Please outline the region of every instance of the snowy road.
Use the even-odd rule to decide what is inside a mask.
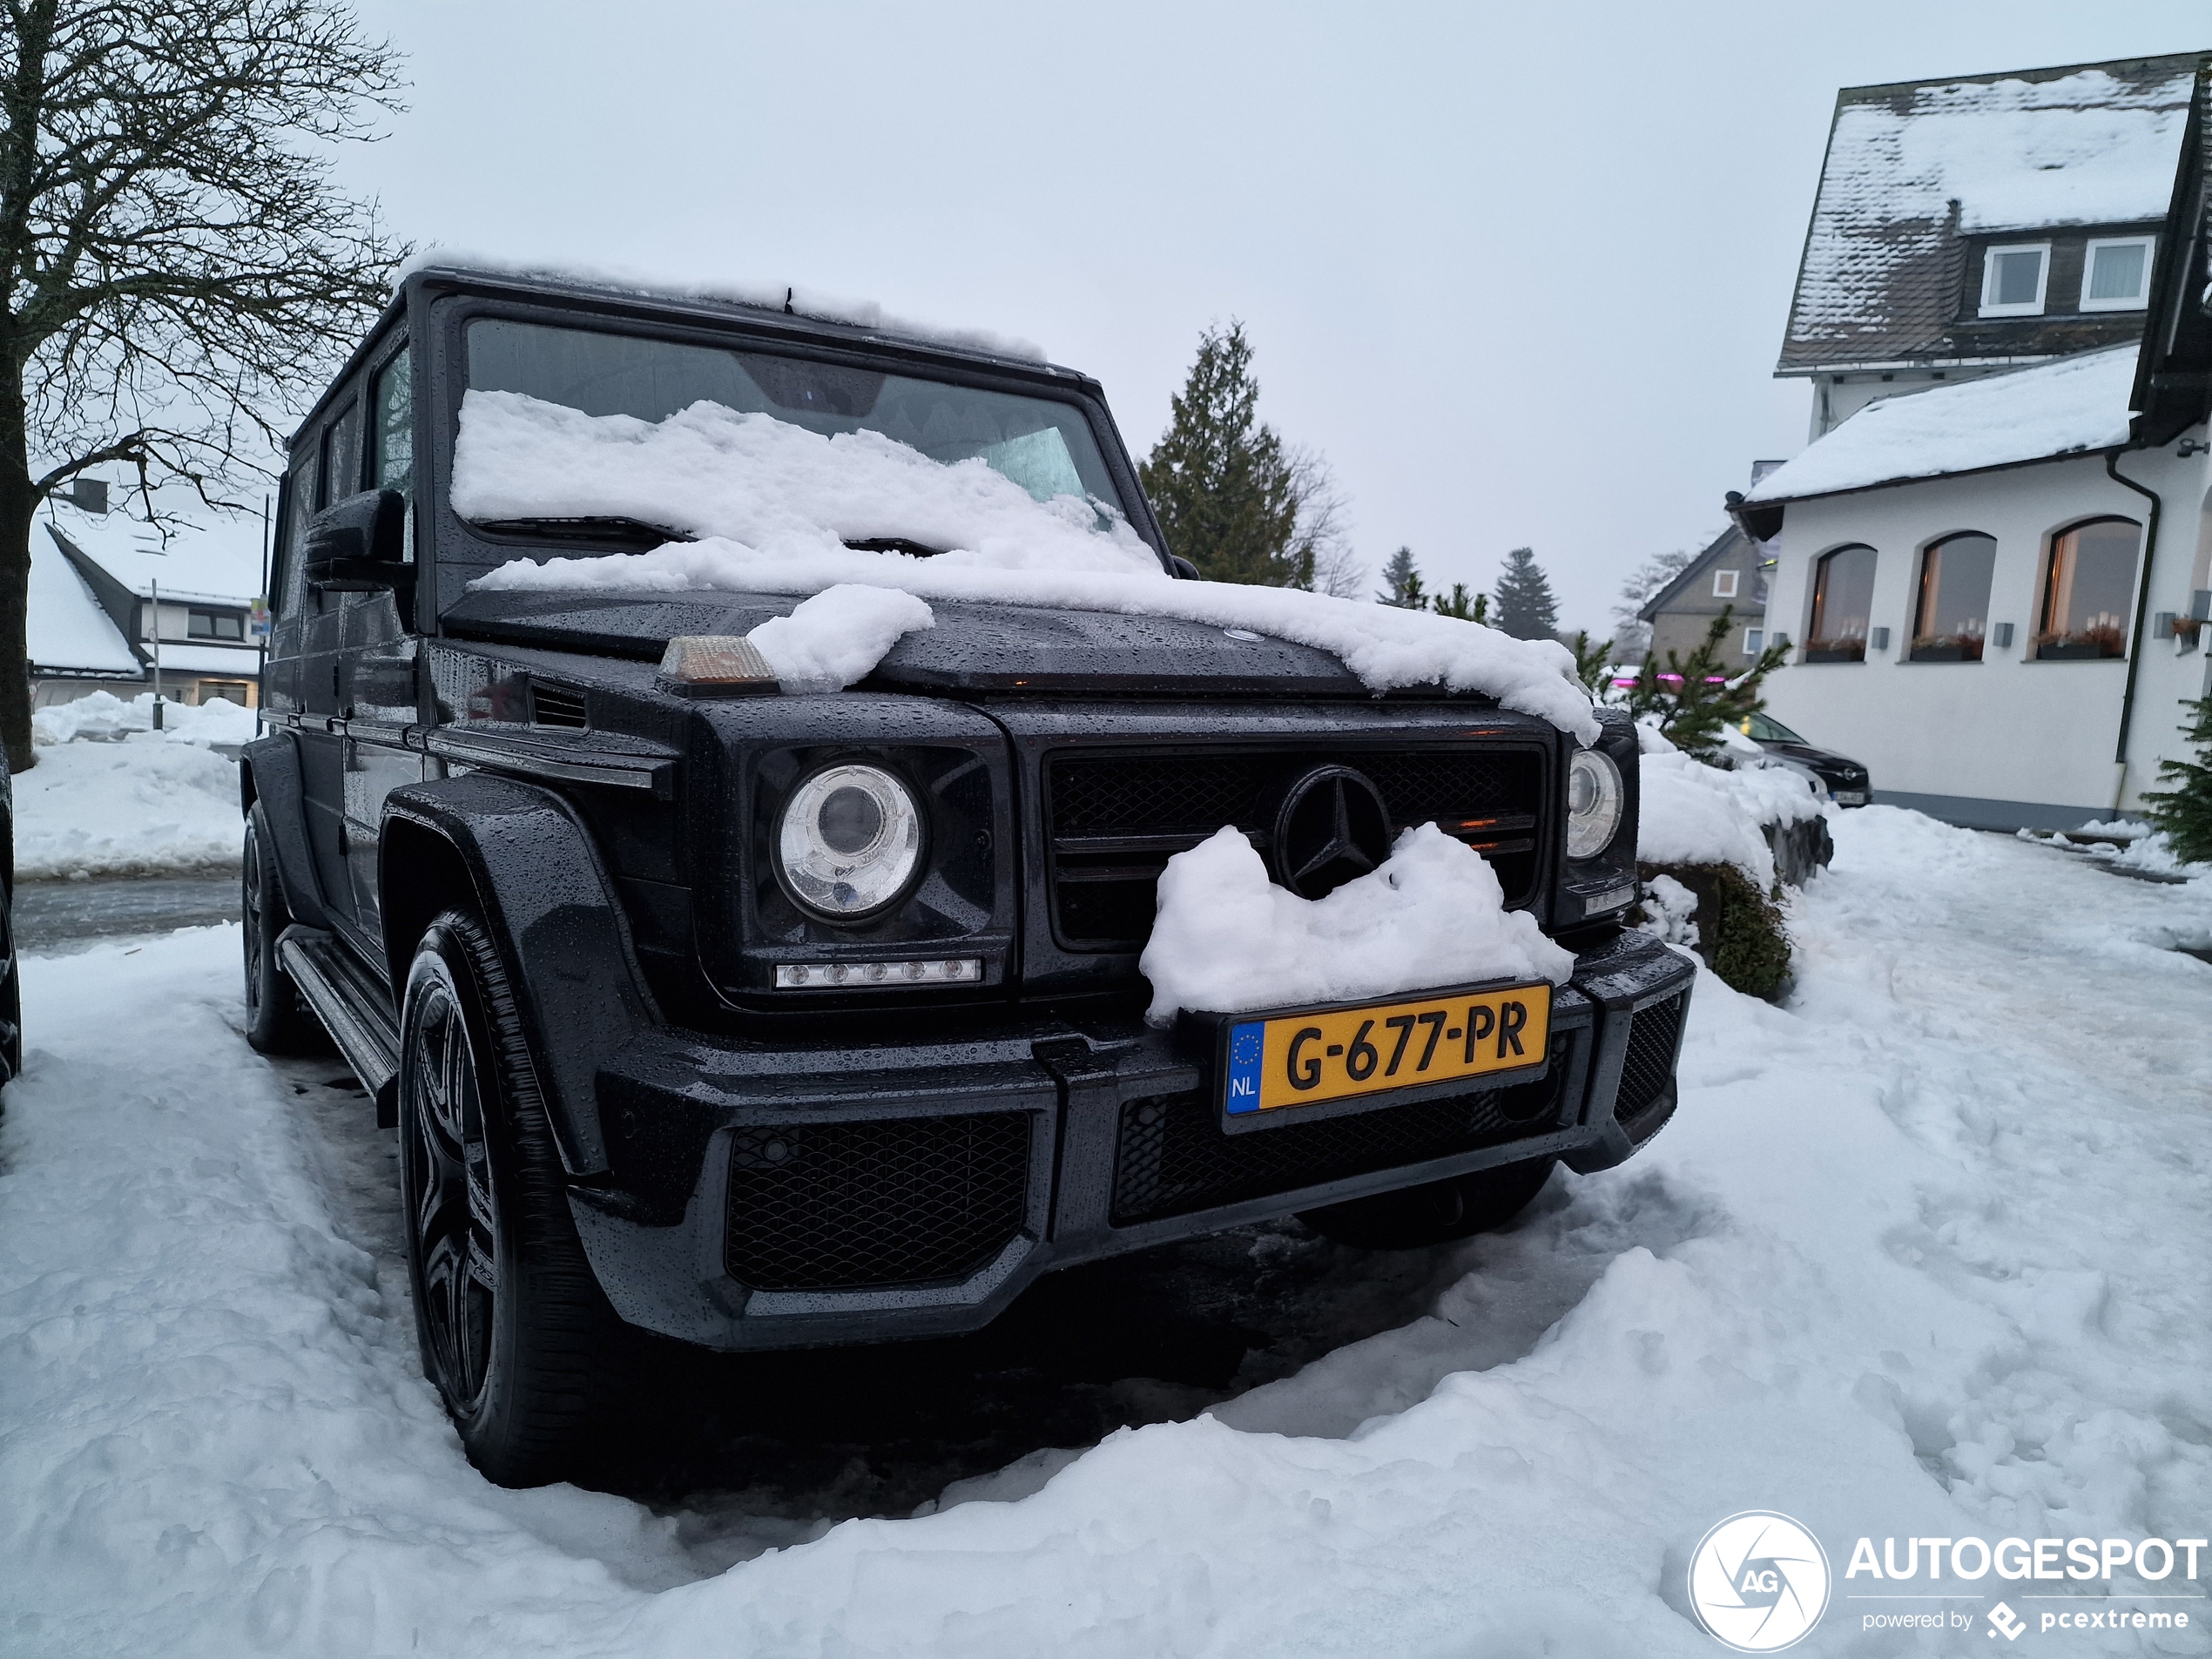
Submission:
[[[0,1653],[1071,1654],[1710,1655],[1723,1651],[1679,1612],[1681,1561],[1715,1521],[1747,1507],[1784,1510],[1824,1541],[1839,1578],[1827,1617],[1799,1651],[1852,1655],[1993,1651],[1989,1642],[1861,1627],[1878,1584],[1839,1576],[1857,1535],[2204,1536],[2212,1522],[2212,1285],[2207,1283],[2208,1082],[2196,1052],[2212,1013],[2212,968],[2172,948],[2212,945],[2212,890],[2121,881],[2054,853],[1872,808],[1838,821],[1837,865],[1803,899],[1799,990],[1779,1011],[1700,981],[1677,1123],[1628,1170],[1555,1183],[1511,1233],[1412,1258],[1359,1258],[1282,1226],[1049,1284],[985,1339],[921,1351],[841,1352],[757,1370],[706,1364],[676,1379],[678,1429],[625,1447],[607,1493],[499,1493],[470,1472],[419,1374],[393,1256],[388,1151],[333,1062],[268,1066],[237,1038],[236,934],[222,927],[27,964],[31,1062],[0,1123]],[[2202,1620],[2151,1635],[2031,1635],[2022,1651],[2207,1652]],[[2135,1582],[1958,1586],[1975,1610],[2005,1595],[2197,1595],[2201,1581]]]

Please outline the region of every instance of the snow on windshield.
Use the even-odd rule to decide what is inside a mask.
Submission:
[[[845,553],[847,542],[903,537],[966,562],[1069,570],[1160,572],[1157,556],[1118,513],[1071,493],[1042,500],[980,455],[945,465],[882,434],[865,429],[823,434],[763,412],[741,412],[703,401],[653,422],[626,415],[594,415],[519,393],[470,388],[462,399],[451,501],[462,517],[480,522],[541,517],[626,516],[699,536],[724,536],[766,555],[800,559]]]
[[[1567,648],[1553,641],[1521,641],[1470,622],[1295,590],[1172,579],[1123,518],[1069,495],[1042,501],[977,457],[944,465],[875,432],[816,433],[761,414],[696,403],[657,423],[626,415],[594,416],[519,394],[470,389],[463,401],[452,491],[455,511],[473,520],[622,516],[703,536],[640,554],[508,563],[471,583],[475,590],[720,590],[810,595],[846,583],[900,590],[925,599],[1010,604],[1164,617],[1260,632],[1332,652],[1372,691],[1432,685],[1487,695],[1591,742],[1598,726]],[[934,557],[852,549],[845,543],[898,537],[945,550]]]

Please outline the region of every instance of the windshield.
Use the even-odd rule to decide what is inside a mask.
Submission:
[[[1743,726],[1744,732],[1757,741],[1804,744],[1805,740],[1793,731],[1763,712],[1749,717]]]
[[[467,330],[469,386],[474,391],[516,393],[596,416],[626,415],[657,423],[703,401],[743,414],[763,414],[823,435],[873,431],[945,464],[978,458],[1042,502],[1071,496],[1126,515],[1083,412],[1074,404],[775,354],[496,319],[478,319]]]

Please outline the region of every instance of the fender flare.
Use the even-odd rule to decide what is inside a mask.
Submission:
[[[241,816],[248,815],[256,799],[265,802],[278,875],[291,919],[318,929],[331,927],[307,840],[300,762],[293,733],[278,731],[242,745],[239,778]]]
[[[572,1178],[602,1174],[610,1168],[595,1089],[600,1066],[633,1037],[660,1022],[636,964],[627,923],[589,832],[567,800],[547,788],[482,772],[395,789],[385,801],[379,853],[379,880],[386,955],[395,995],[402,991],[420,932],[446,904],[472,899],[505,958],[563,1164]]]

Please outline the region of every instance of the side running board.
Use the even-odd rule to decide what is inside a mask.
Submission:
[[[276,941],[279,962],[320,1022],[354,1072],[374,1100],[378,1127],[396,1125],[396,1087],[400,1053],[400,1035],[388,1008],[388,995],[384,987],[328,932],[294,923]]]

